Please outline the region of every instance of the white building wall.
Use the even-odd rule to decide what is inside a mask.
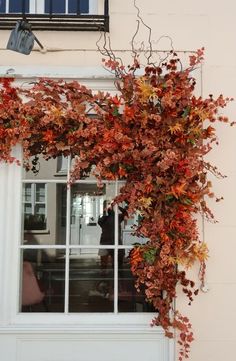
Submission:
[[[188,314],[193,324],[195,338],[190,359],[192,361],[221,361],[225,359],[229,361],[235,361],[236,327],[236,264],[235,260],[236,248],[236,222],[234,209],[236,202],[235,186],[236,182],[236,164],[235,160],[236,148],[236,129],[226,125],[217,125],[220,142],[220,146],[213,151],[209,158],[228,177],[223,180],[214,179],[213,183],[216,194],[224,197],[224,201],[211,205],[218,221],[218,224],[205,224],[205,237],[210,249],[210,257],[208,263],[207,279],[209,288],[209,293],[199,295],[191,307],[187,306],[181,296],[177,304],[184,312]],[[175,50],[191,51],[204,46],[206,49],[203,70],[203,95],[206,96],[210,93],[215,95],[222,94],[236,98],[236,63],[235,22],[236,4],[235,0],[227,0],[223,2],[210,0],[206,1],[182,0],[178,1],[136,0],[144,20],[152,29],[153,48],[170,49],[170,41],[165,37],[155,45],[155,41],[163,35],[171,37]],[[58,66],[69,67],[72,74],[76,67],[95,66],[100,66],[102,56],[97,52],[96,43],[99,37],[99,32],[43,32],[37,31],[36,34],[48,51],[44,54],[38,51],[36,46],[34,51],[28,56],[4,50],[9,36],[9,31],[0,31],[0,66],[12,67],[21,66],[28,70],[32,66],[42,66],[54,69]],[[136,26],[136,10],[133,5],[133,0],[110,0],[110,33],[113,49],[121,50],[116,53],[130,59],[130,42]],[[227,108],[225,112],[233,121],[236,117],[236,102],[232,102]],[[146,41],[148,36],[147,29],[143,28],[136,40]]]

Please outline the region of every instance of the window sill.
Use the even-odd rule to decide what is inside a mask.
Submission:
[[[102,31],[109,32],[109,16],[103,15],[52,15],[50,16],[46,14],[27,14],[27,19],[32,25],[32,30],[41,30],[64,31]],[[12,30],[18,20],[22,19],[22,14],[0,14],[0,29],[5,30]]]
[[[100,319],[101,322],[97,323],[95,318],[95,322],[88,323],[89,314],[84,315],[87,321],[75,324],[76,322],[74,314],[71,316],[70,322],[56,322],[55,315],[51,321],[51,323],[48,323],[48,315],[45,316],[45,320],[47,317],[47,322],[43,323],[37,323],[35,317],[32,320],[28,317],[23,316],[24,321],[13,323],[10,325],[0,327],[0,333],[38,333],[54,333],[58,334],[67,332],[76,334],[95,333],[99,334],[103,332],[116,333],[133,333],[137,334],[152,333],[161,335],[165,333],[161,327],[150,327],[150,321],[154,315],[148,313],[148,317],[141,317],[146,315],[138,313],[132,316],[133,322],[128,314],[125,315],[125,323],[123,317],[120,315],[115,315],[118,317],[113,317],[108,315],[101,315],[103,319]],[[38,318],[44,318],[44,314],[39,314]],[[107,316],[110,320],[111,322],[107,322]],[[95,316],[96,315],[92,315],[91,318]],[[22,316],[18,315],[17,318]]]

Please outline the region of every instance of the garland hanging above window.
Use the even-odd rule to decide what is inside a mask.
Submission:
[[[16,143],[22,145],[24,156],[24,168],[37,170],[38,155],[42,155],[46,159],[54,158],[61,155],[75,157],[75,163],[71,175],[71,182],[86,177],[92,172],[102,187],[102,179],[113,180],[119,179],[126,180],[119,196],[113,200],[117,203],[126,202],[128,215],[140,214],[140,225],[133,231],[140,237],[145,237],[150,240],[144,245],[136,245],[130,255],[131,269],[137,280],[137,289],[144,286],[147,300],[159,311],[152,323],[163,327],[167,337],[173,337],[173,329],[178,329],[180,347],[179,360],[189,356],[189,347],[193,337],[189,320],[174,309],[173,302],[177,296],[176,289],[177,285],[181,285],[183,292],[191,303],[198,290],[193,281],[187,278],[186,272],[197,260],[201,267],[201,277],[203,282],[208,251],[206,244],[200,239],[196,217],[198,213],[213,221],[213,215],[207,205],[207,197],[214,198],[211,182],[207,178],[208,171],[219,176],[217,169],[204,159],[217,141],[213,122],[228,122],[227,117],[220,115],[219,109],[223,108],[232,100],[221,95],[215,100],[212,95],[205,99],[194,95],[195,81],[191,72],[200,64],[203,58],[203,48],[190,57],[189,66],[183,70],[176,53],[172,52],[170,58],[158,66],[149,64],[138,77],[135,72],[140,66],[138,59],[127,69],[116,60],[109,59],[104,65],[117,75],[116,85],[118,91],[116,96],[101,92],[94,93],[89,89],[75,81],[71,82],[58,81],[47,79],[39,80],[29,91],[14,87],[13,80],[9,78],[2,78],[0,92],[0,160],[7,162],[14,162],[11,152]]]

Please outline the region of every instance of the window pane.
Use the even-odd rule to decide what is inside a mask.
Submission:
[[[68,157],[60,156],[57,159],[57,172],[60,173],[64,173],[64,175],[67,175],[68,163]]]
[[[87,256],[82,258],[79,254],[76,257],[71,255],[70,262],[70,270],[69,293],[69,312],[113,312],[114,308],[114,302],[113,298],[114,290],[113,250],[107,250],[107,266],[106,270],[103,269],[100,261],[101,257],[98,249],[92,250],[90,249],[86,250]]]
[[[31,215],[32,213],[32,205],[28,203],[25,203],[24,207],[24,211],[25,215]]]
[[[21,269],[20,306],[21,312],[64,312],[65,288],[65,253],[61,250],[39,249],[41,250],[24,249],[23,251]]]
[[[130,270],[129,257],[129,250],[119,250],[119,258],[118,265],[119,263],[118,280],[118,312],[154,312],[153,308],[145,299],[145,295],[144,291],[137,292],[135,285],[135,280]]]
[[[23,190],[23,198],[24,202],[32,202],[32,197],[31,184],[25,184]]]
[[[47,183],[47,198],[45,204],[36,204],[34,207],[34,215],[31,211],[30,204],[23,203],[24,216],[23,217],[24,221],[23,228],[23,236],[22,243],[26,244],[43,245],[64,245],[66,242],[66,210],[67,188],[66,184]]]
[[[29,0],[23,0],[19,1],[13,0],[9,0],[9,13],[18,13],[29,12]]]
[[[7,0],[0,0],[0,11],[1,13],[5,13],[6,9],[5,7],[6,1]]]
[[[36,202],[45,202],[45,186],[47,185],[43,184],[36,184]]]
[[[75,0],[69,0],[68,7],[68,12],[71,13],[77,14],[78,13],[88,13],[89,11],[89,1],[87,0],[79,0],[81,1]]]
[[[44,216],[45,219],[45,210],[46,212],[45,207],[45,205],[41,204],[36,204],[35,207],[35,215]]]
[[[30,209],[30,207],[25,207],[24,222],[24,231],[35,230],[46,230],[46,219],[45,214],[41,213],[35,214],[31,214],[29,213]]]
[[[139,237],[134,234],[136,224],[137,225],[138,225],[138,221],[135,219],[137,217],[132,218],[125,221],[125,226],[122,230],[122,244],[127,245],[141,244],[145,244],[148,240],[147,238],[143,237]]]
[[[64,14],[65,12],[65,0],[45,0],[45,13],[50,13],[52,10],[52,13],[57,14]]]
[[[105,184],[103,188],[98,188],[96,184],[83,183],[85,184],[76,184],[72,186],[71,191],[71,236],[70,243],[73,245],[98,245],[100,241],[101,229],[98,223],[99,216],[103,214],[103,204],[109,187]]]

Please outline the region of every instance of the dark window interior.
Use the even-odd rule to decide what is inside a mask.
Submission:
[[[29,11],[29,0],[22,1],[10,0],[9,3],[9,12],[12,13],[21,13],[23,12],[28,13]]]
[[[68,9],[69,13],[88,13],[89,11],[89,1],[87,0],[80,0],[80,2],[79,2],[76,0],[70,0],[68,5]]]
[[[5,0],[0,0],[0,13],[4,13],[5,11]]]
[[[65,13],[65,1],[63,0],[45,0],[45,13],[63,14]]]

